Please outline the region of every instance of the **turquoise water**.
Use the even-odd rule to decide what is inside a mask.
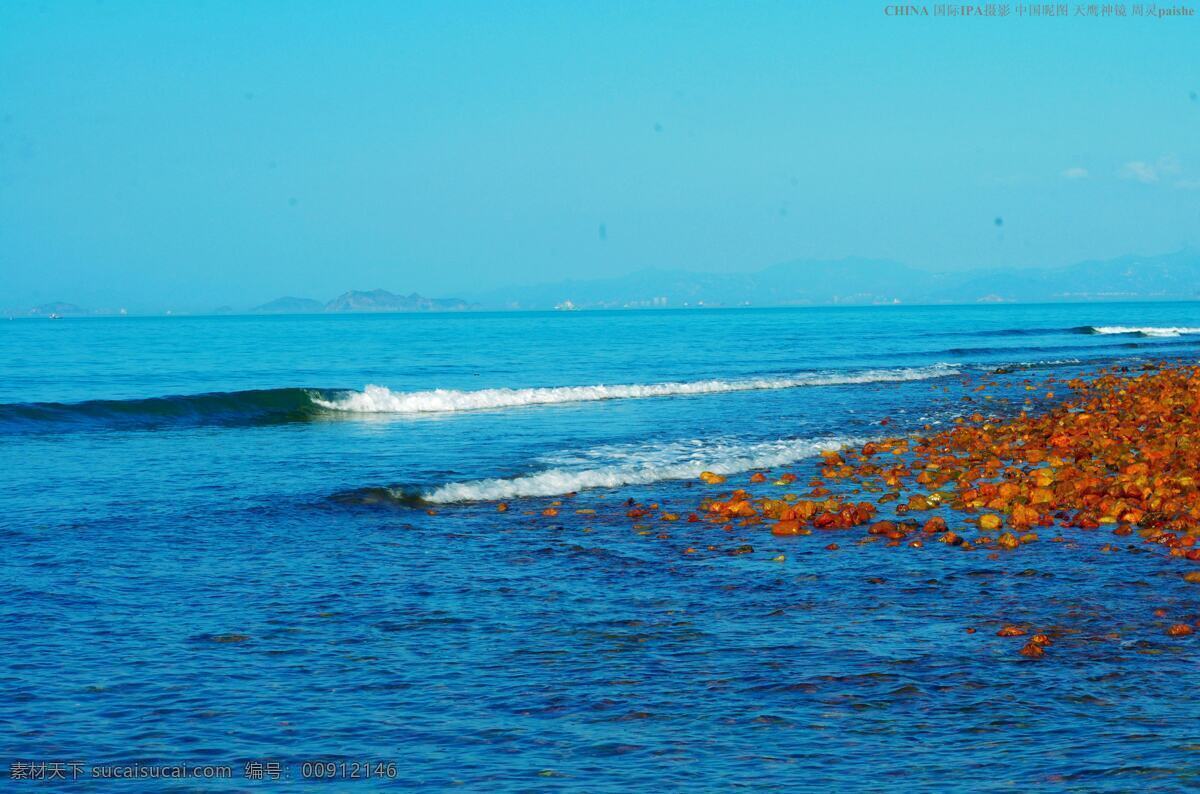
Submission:
[[[247,760],[282,761],[293,783],[306,778],[304,761],[394,762],[395,771],[358,786],[623,791],[638,787],[879,788],[987,790],[1046,784],[1084,790],[1173,789],[1198,783],[1194,645],[1165,639],[1151,611],[1200,612],[1174,560],[1099,552],[1102,541],[1033,545],[1000,560],[938,548],[825,550],[816,537],[774,538],[765,529],[658,523],[641,535],[625,516],[626,499],[653,501],[687,514],[712,490],[694,479],[705,468],[743,484],[750,469],[811,475],[817,449],[946,422],[985,399],[972,390],[981,380],[1042,382],[1113,364],[1196,357],[1200,316],[1193,304],[492,314],[18,320],[0,324],[0,531],[5,553],[0,612],[0,759],[108,764],[234,764],[236,788]],[[1070,629],[1045,661],[1024,661],[994,628],[1016,620]],[[160,790],[161,781],[108,785]]]

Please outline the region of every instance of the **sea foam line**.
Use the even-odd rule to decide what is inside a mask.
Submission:
[[[1135,334],[1147,337],[1175,337],[1183,335],[1200,334],[1200,328],[1194,327],[1141,327],[1119,326],[1092,326],[1093,333],[1103,335],[1116,335],[1121,334],[1130,335]]]
[[[571,386],[513,389],[501,388],[466,391],[441,389],[411,392],[396,392],[382,386],[368,385],[360,392],[347,392],[331,396],[312,395],[314,404],[330,410],[361,413],[396,413],[403,414],[451,412],[616,399],[631,399],[708,394],[757,390],[772,390],[811,386],[913,381],[960,374],[960,370],[947,364],[923,367],[800,374],[792,377],[758,378],[735,380],[709,380],[647,384]]]
[[[750,443],[687,441],[633,448],[609,447],[578,454],[551,456],[544,461],[566,464],[511,478],[494,478],[447,484],[420,494],[423,501],[433,503],[455,503],[555,496],[587,489],[643,485],[669,480],[695,479],[704,470],[724,475],[787,465],[826,450],[837,450],[844,446],[862,444],[862,439],[829,437],[822,439],[787,439]],[[588,467],[576,468],[590,460],[597,461]]]

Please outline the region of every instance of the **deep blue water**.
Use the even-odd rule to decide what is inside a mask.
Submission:
[[[1166,639],[1151,612],[1200,613],[1200,588],[1181,582],[1178,564],[1152,555],[1100,553],[1102,538],[1035,544],[996,561],[933,544],[921,550],[863,546],[831,553],[817,537],[775,538],[759,527],[727,534],[708,524],[630,524],[623,503],[633,497],[690,512],[710,489],[694,481],[702,468],[726,472],[737,485],[755,468],[810,474],[818,447],[946,422],[981,401],[977,382],[1035,383],[1112,364],[1196,357],[1200,316],[1195,304],[1096,305],[497,314],[20,320],[0,323],[0,589],[0,761],[234,765],[237,788],[247,760],[284,761],[295,784],[305,760],[395,762],[396,774],[358,785],[504,790],[682,788],[985,790],[1051,786],[1082,790],[1175,790],[1200,783],[1196,644]],[[1047,660],[1027,662],[994,629],[1019,620],[1063,631]],[[112,789],[162,790],[160,781],[108,785]],[[1117,327],[1183,330],[1096,334]],[[561,499],[558,517],[540,512]]]

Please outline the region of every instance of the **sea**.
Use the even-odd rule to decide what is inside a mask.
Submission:
[[[1012,415],[1070,397],[1066,380],[1104,368],[1195,360],[1200,348],[1200,308],[1194,303],[32,319],[0,321],[0,757],[9,787],[48,764],[66,764],[67,787],[107,776],[103,791],[286,789],[312,782],[357,789],[622,792],[634,790],[1177,790],[1200,785],[1199,643],[1167,639],[1151,612],[1200,613],[1200,587],[1182,582],[1179,562],[1161,555],[1102,553],[1107,536],[1028,545],[996,559],[932,542],[921,550],[857,544],[861,530],[801,537],[773,537],[767,528],[661,521],[661,510],[686,515],[760,471],[811,479],[819,451],[942,427],[973,411]],[[1058,633],[1044,659],[1026,660],[996,628],[1015,621]],[[699,482],[702,470],[727,476],[725,486]],[[629,505],[653,505],[645,520],[628,518]]]

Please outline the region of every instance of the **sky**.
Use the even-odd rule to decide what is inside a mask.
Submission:
[[[1175,250],[1200,241],[1200,18],[1027,18],[972,18],[889,16],[886,3],[862,0],[766,2],[504,2],[288,2],[219,0],[31,2],[0,2],[0,307],[64,299],[94,308],[247,307],[286,294],[325,300],[346,290],[380,288],[446,298],[509,285],[618,275],[651,267],[739,273],[798,258],[884,257],[935,270],[1032,266]]]

